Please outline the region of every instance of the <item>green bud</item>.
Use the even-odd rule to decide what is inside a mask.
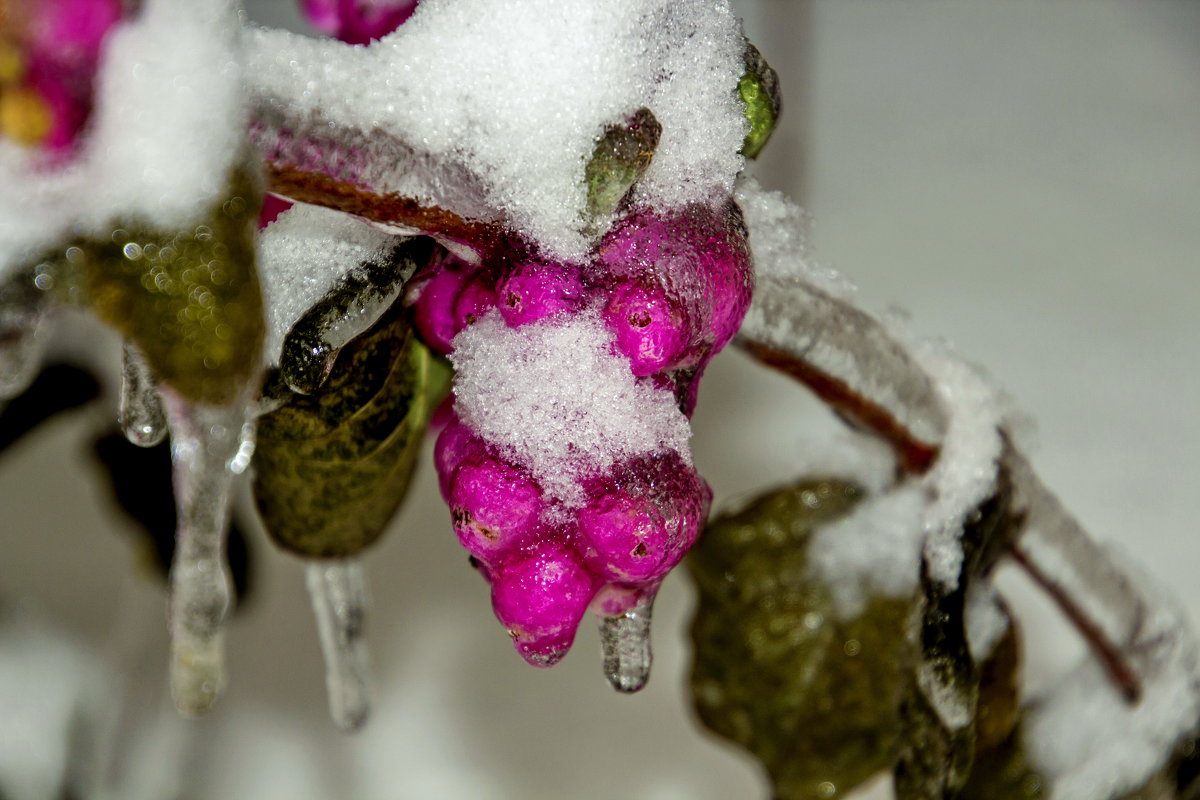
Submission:
[[[744,55],[745,71],[738,82],[738,94],[744,106],[744,113],[750,127],[741,149],[743,156],[752,159],[756,158],[765,146],[771,135],[781,112],[782,105],[777,72],[773,70],[753,44],[746,40]]]
[[[661,126],[650,110],[644,107],[639,109],[626,123],[608,126],[597,141],[591,157],[585,168],[588,213],[593,221],[611,215],[650,165],[661,135]]]

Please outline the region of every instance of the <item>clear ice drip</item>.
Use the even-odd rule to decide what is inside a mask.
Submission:
[[[330,713],[335,725],[344,732],[355,732],[364,725],[370,710],[369,681],[366,645],[363,634],[367,603],[365,581],[361,563],[358,559],[312,561],[306,566],[306,581],[313,607],[326,667],[326,680]]]
[[[652,663],[650,636],[652,599],[642,601],[622,614],[600,617],[600,629],[603,652],[603,670],[612,687],[620,692],[631,693],[641,690],[648,680]]]
[[[429,244],[423,239],[405,242],[379,263],[368,262],[343,277],[305,314],[289,330],[284,340],[280,364],[282,378],[293,391],[303,394],[310,394],[318,389],[327,378],[342,347],[372,326],[399,296],[406,280],[421,260],[428,258]]]
[[[231,594],[224,556],[224,543],[229,512],[232,481],[240,458],[245,452],[247,439],[246,410],[240,402],[228,407],[208,407],[190,403],[168,391],[165,396],[170,430],[178,520],[175,554],[170,576],[169,624],[172,640],[171,687],[176,707],[187,716],[207,712],[225,685],[222,625],[230,606]]]
[[[23,270],[0,284],[0,403],[21,393],[36,375],[45,342],[44,329],[49,307],[50,296],[44,289],[49,276],[40,274],[36,277],[27,270]]]
[[[158,391],[157,382],[144,356],[133,343],[126,341],[123,347],[122,385],[119,408],[119,421],[125,437],[132,443],[141,447],[151,447],[160,443],[167,434],[167,426],[165,413]]]

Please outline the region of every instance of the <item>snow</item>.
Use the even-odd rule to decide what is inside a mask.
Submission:
[[[1200,668],[1194,634],[1189,630],[1180,611],[1157,599],[1136,640],[1124,648],[1144,681],[1143,697],[1135,705],[1124,701],[1098,663],[1091,658],[1067,672],[1030,710],[1026,730],[1027,751],[1035,768],[1051,781],[1051,800],[1106,800],[1137,789],[1159,768],[1184,735],[1193,730],[1200,715]],[[1148,592],[1154,581],[1145,575],[1138,585]]]
[[[649,108],[664,128],[659,148],[635,195],[637,203],[668,209],[729,196],[744,159],[737,152],[747,127],[734,91],[743,67],[741,30],[727,3],[696,0],[639,0],[616,5],[578,0],[428,0],[399,30],[364,49],[275,31],[253,31],[247,40],[252,99],[267,140],[277,133],[314,144],[287,150],[287,160],[316,159],[324,170],[334,165],[342,178],[367,183],[377,192],[395,192],[481,220],[498,216],[551,253],[566,258],[582,258],[596,232],[585,216],[584,166],[605,126],[628,119],[640,106]],[[336,137],[356,141],[350,152],[330,142],[330,131],[349,132]],[[328,146],[338,153],[312,154]],[[365,151],[378,156],[368,165]]]
[[[598,474],[620,461],[641,454],[673,449],[691,464],[688,421],[678,409],[673,395],[633,376],[624,357],[614,352],[612,335],[594,312],[563,319],[557,318],[509,329],[496,310],[455,336],[451,359],[456,371],[455,392],[458,415],[475,432],[529,470],[548,496],[561,500],[566,507],[577,507],[585,501],[579,479],[588,474]]]
[[[169,230],[190,227],[224,193],[232,168],[247,154],[242,143],[245,111],[238,52],[237,17],[233,0],[203,3],[186,0],[146,0],[139,14],[112,32],[99,75],[92,128],[81,153],[65,168],[55,171],[39,170],[33,153],[0,140],[0,246],[0,276],[67,236],[81,233],[105,238],[116,225],[138,219]]]
[[[857,288],[850,279],[831,268],[821,266],[810,258],[807,232],[809,225],[808,215],[801,207],[781,192],[764,190],[755,178],[743,176],[738,182],[735,200],[742,211],[747,228],[751,231],[750,242],[753,252],[756,277],[793,281],[800,279],[834,297],[850,301]]]

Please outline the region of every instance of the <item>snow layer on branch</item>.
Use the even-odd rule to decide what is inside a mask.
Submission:
[[[278,148],[278,138],[312,144],[284,147],[283,160],[314,159],[313,167],[383,192],[396,192],[461,214],[488,219],[500,216],[552,253],[577,259],[587,251],[592,234],[585,212],[584,166],[605,126],[626,121],[639,107],[649,107],[663,127],[659,148],[637,191],[637,201],[663,209],[729,196],[743,160],[738,151],[747,127],[735,91],[742,69],[742,36],[728,3],[697,0],[631,0],[619,3],[584,0],[426,0],[402,28],[365,49],[273,31],[251,31],[249,68],[259,146]],[[356,142],[353,151],[342,152],[335,140]],[[466,190],[482,194],[473,203]]]
[[[614,353],[612,335],[594,313],[509,328],[496,310],[455,336],[451,360],[455,368],[456,408],[462,420],[475,432],[531,472],[547,494],[574,508],[585,501],[578,480],[636,455],[674,449],[690,465],[689,426],[671,394],[633,376],[624,357]]]
[[[1126,702],[1094,658],[1069,671],[1030,710],[1026,728],[1027,750],[1035,768],[1049,779],[1052,800],[1107,800],[1139,788],[1161,767],[1184,736],[1192,734],[1200,712],[1200,668],[1195,639],[1179,612],[1161,599],[1146,597],[1150,608],[1136,639],[1124,649],[1144,682],[1142,698],[1134,704]],[[1135,583],[1148,594],[1154,591],[1151,577],[1139,574]]]
[[[299,204],[285,212],[263,232],[259,240],[259,270],[267,316],[265,350],[268,363],[278,363],[284,337],[301,316],[308,312],[339,280],[365,262],[380,261],[388,255],[395,238],[352,216],[318,207]]]
[[[107,43],[100,70],[92,127],[81,152],[67,167],[54,170],[39,169],[35,154],[4,141],[0,146],[0,273],[13,268],[66,235],[80,233],[107,236],[114,226],[133,220],[169,228],[189,227],[223,192],[236,159],[242,154],[245,118],[238,44],[238,19],[232,2],[194,2],[190,0],[146,0],[138,14],[115,29]]]
[[[962,531],[970,515],[993,494],[1001,450],[1002,396],[978,371],[929,342],[905,346],[915,364],[931,377],[941,407],[946,410],[947,427],[938,459],[925,475],[908,479],[884,492],[867,498],[847,517],[817,532],[810,543],[809,563],[831,589],[838,615],[845,619],[858,615],[872,596],[902,597],[916,591],[924,559],[930,577],[950,591],[957,587],[963,562]],[[898,344],[906,337],[896,334]]]
[[[948,426],[938,459],[922,481],[926,486],[929,502],[924,514],[925,535],[924,556],[930,577],[951,591],[957,587],[963,563],[962,533],[969,516],[994,493],[1003,444],[1000,431],[1004,418],[1005,398],[980,370],[932,343],[922,343],[913,347],[919,363],[932,377],[942,404],[948,413]]]

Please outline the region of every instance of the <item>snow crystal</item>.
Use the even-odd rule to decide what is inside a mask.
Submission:
[[[385,257],[395,238],[351,216],[319,207],[298,204],[280,215],[260,236],[259,270],[267,315],[266,350],[268,363],[278,363],[284,337],[301,316],[308,312],[339,279],[365,262],[378,261]]]
[[[397,192],[472,217],[491,220],[498,212],[553,254],[580,258],[590,245],[583,169],[604,126],[628,119],[640,106],[650,108],[664,128],[660,144],[636,197],[642,203],[664,209],[729,195],[743,160],[737,152],[747,127],[734,90],[742,70],[742,35],[727,3],[698,0],[637,0],[602,5],[586,0],[426,0],[398,31],[365,48],[309,39],[277,31],[255,31],[248,39],[251,89],[259,123],[284,139],[311,141],[314,147],[288,150],[285,159],[313,158],[312,149],[339,148],[329,137],[343,141],[359,136],[356,146],[374,153],[348,152],[316,157],[322,170],[336,165],[343,179],[365,182],[378,192]],[[472,181],[483,198],[468,197]]]
[[[233,2],[191,2],[187,0],[147,0],[137,15],[114,30],[107,44],[98,79],[94,118],[82,151],[66,168],[52,171],[38,170],[35,155],[8,142],[0,144],[0,225],[0,273],[21,266],[20,262],[66,235],[83,232],[106,237],[114,225],[139,220],[174,229],[188,227],[221,196],[237,159],[246,155],[243,147],[244,111],[241,74],[236,50],[238,22]]]
[[[633,377],[626,359],[614,352],[612,335],[593,312],[562,320],[557,318],[509,329],[495,310],[456,336],[451,360],[456,370],[455,392],[458,415],[475,432],[504,451],[512,460],[528,469],[547,494],[574,508],[585,501],[578,480],[589,473],[600,473],[621,460],[642,454],[675,449],[690,465],[689,426],[671,394]]]

